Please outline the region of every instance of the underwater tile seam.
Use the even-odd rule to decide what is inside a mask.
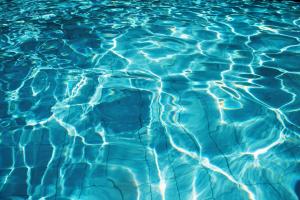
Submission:
[[[298,1],[275,1],[225,0],[203,1],[199,0],[123,1],[92,1],[2,0],[0,4],[0,200],[78,200],[300,200],[300,5]]]

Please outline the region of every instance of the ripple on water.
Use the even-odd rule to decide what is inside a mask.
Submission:
[[[105,98],[102,99],[103,102],[99,104],[94,107],[90,114],[94,119],[100,122],[105,129],[112,130],[113,133],[119,133],[131,131],[137,131],[149,123],[149,107],[151,95],[149,92],[130,89],[106,89],[102,91]],[[113,98],[114,95],[119,96],[117,99]],[[106,95],[107,92],[110,95]]]
[[[0,72],[0,199],[29,199],[178,200],[201,199],[229,200],[299,199],[299,171],[300,95],[299,40],[299,5],[292,1],[253,2],[243,1],[85,1],[62,2],[56,1],[16,1],[1,1],[0,12]]]
[[[271,53],[280,51],[282,48],[293,45],[297,45],[299,43],[298,42],[297,38],[274,34],[266,33],[261,33],[250,37],[251,41],[249,44],[253,49],[257,51]]]

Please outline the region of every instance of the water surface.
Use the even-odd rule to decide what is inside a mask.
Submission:
[[[94,200],[282,200],[296,200],[300,190],[300,139],[300,3],[293,1],[187,1],[121,1],[1,0],[0,5],[0,199],[7,200],[34,199],[61,200],[73,199]]]

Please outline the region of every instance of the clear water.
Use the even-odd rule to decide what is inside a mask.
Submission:
[[[37,199],[136,200],[296,200],[300,192],[300,30],[300,3],[292,1],[91,1],[1,0],[0,8],[0,200]]]

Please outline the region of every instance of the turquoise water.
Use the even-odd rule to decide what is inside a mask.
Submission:
[[[57,200],[79,199],[88,200],[272,200],[297,200],[300,194],[300,4],[295,1],[171,1],[93,1],[1,0],[0,5],[0,200],[38,199]]]

